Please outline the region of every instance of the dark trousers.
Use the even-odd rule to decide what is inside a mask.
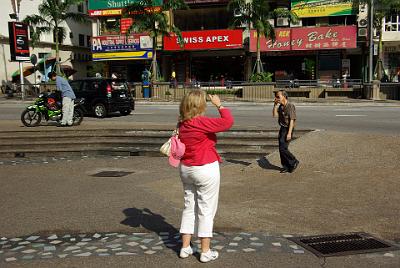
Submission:
[[[281,126],[279,133],[279,150],[281,161],[282,166],[287,168],[291,170],[297,161],[296,157],[288,150],[289,143],[286,139],[289,128],[287,127],[283,127]]]

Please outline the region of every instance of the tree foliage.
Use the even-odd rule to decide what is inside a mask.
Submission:
[[[22,21],[30,25],[30,29],[31,43],[33,47],[36,46],[39,41],[42,34],[54,34],[56,46],[56,69],[58,73],[60,73],[59,58],[59,46],[66,36],[66,28],[63,26],[66,20],[73,21],[79,23],[85,23],[89,22],[88,17],[86,14],[70,12],[72,6],[75,6],[85,1],[83,0],[43,0],[41,4],[38,7],[39,15],[35,14],[26,16]]]

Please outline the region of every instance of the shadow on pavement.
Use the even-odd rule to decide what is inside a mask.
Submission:
[[[264,169],[274,170],[281,171],[282,169],[282,168],[277,166],[270,163],[269,160],[264,157],[263,157],[259,159],[258,158],[257,162],[259,166],[260,167]]]
[[[127,218],[120,223],[132,227],[142,227],[152,232],[159,234],[166,248],[173,249],[178,255],[181,245],[179,231],[172,225],[170,223],[166,222],[164,217],[158,214],[154,213],[150,210],[146,208],[141,209],[135,208],[129,208],[122,210],[126,217]]]

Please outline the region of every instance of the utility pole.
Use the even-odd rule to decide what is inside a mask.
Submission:
[[[373,23],[374,11],[374,2],[375,1],[371,0],[370,6],[369,21],[369,67],[369,82],[372,83],[374,77],[373,76],[373,66],[374,48],[374,43],[373,39],[374,31]]]
[[[18,61],[19,66],[20,78],[21,97],[23,100],[25,97],[24,83],[23,68],[23,63],[20,61]],[[15,12],[15,16],[16,22],[19,22],[20,20],[20,1],[22,0],[12,0],[12,4]]]

